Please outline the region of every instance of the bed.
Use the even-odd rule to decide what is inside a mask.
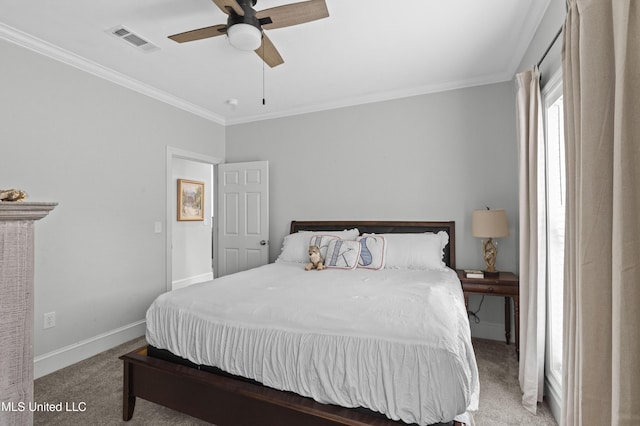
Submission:
[[[222,426],[256,425],[373,425],[473,423],[469,411],[477,409],[479,389],[477,371],[462,292],[455,270],[455,226],[454,222],[294,221],[277,262],[159,296],[147,312],[147,347],[123,356],[124,366],[123,417],[126,422],[133,414],[137,396]],[[303,245],[312,239],[324,248],[327,271],[304,271]],[[438,245],[441,265],[421,265],[427,255],[416,258],[403,251],[398,258],[400,243],[416,241],[427,251]],[[407,261],[411,267],[392,268]]]

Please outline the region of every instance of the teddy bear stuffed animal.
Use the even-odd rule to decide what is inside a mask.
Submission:
[[[321,270],[325,269],[324,260],[320,252],[320,248],[315,245],[310,245],[308,253],[309,251],[310,262],[305,266],[305,270],[309,270],[314,269]]]

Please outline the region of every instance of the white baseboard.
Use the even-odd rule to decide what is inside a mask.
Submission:
[[[146,330],[146,320],[140,320],[140,321],[115,329],[76,343],[36,357],[34,359],[34,379],[41,377],[78,362],[121,344],[144,335]]]
[[[184,279],[178,280],[172,282],[172,290],[174,290],[185,287],[202,282],[214,280],[214,276],[213,272],[203,274],[199,275],[190,277]]]

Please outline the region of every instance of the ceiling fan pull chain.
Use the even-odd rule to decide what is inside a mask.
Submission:
[[[262,61],[262,96],[262,106],[266,105],[265,94],[265,63],[266,62]],[[264,57],[264,42],[263,40],[262,47],[262,57]]]

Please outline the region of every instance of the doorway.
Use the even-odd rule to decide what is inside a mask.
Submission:
[[[216,234],[215,217],[215,185],[213,169],[215,165],[222,163],[222,159],[167,146],[166,161],[166,194],[166,291],[213,279],[213,260]],[[177,179],[187,179],[205,182],[204,205],[204,219],[200,221],[177,221]]]

